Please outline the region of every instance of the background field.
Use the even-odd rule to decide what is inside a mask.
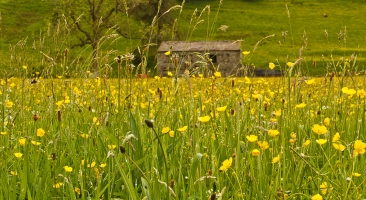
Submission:
[[[310,75],[320,75],[326,72],[325,66],[332,56],[337,62],[341,57],[348,58],[353,54],[357,57],[357,70],[364,70],[366,32],[364,12],[366,4],[363,0],[353,1],[265,1],[254,1],[232,0],[223,1],[219,10],[219,0],[203,1],[186,1],[180,17],[178,9],[173,12],[178,18],[178,39],[183,40],[242,40],[242,49],[251,53],[242,61],[246,64],[253,64],[259,68],[267,68],[269,62],[276,62],[276,59],[283,64],[287,61],[295,61],[299,55],[299,49],[304,46],[303,55],[305,63],[304,73]],[[52,38],[52,35],[46,35],[48,23],[55,24],[54,5],[53,1],[39,1],[33,0],[21,1],[1,1],[0,6],[2,19],[1,23],[1,67],[10,68],[10,60],[9,45],[16,45],[20,39],[27,38],[27,46],[31,47],[34,41],[39,41],[42,29],[43,36]],[[141,40],[122,38],[109,48],[117,49],[118,53],[125,52],[126,48],[130,49],[142,45]],[[197,7],[197,18],[206,5],[211,5],[205,9],[201,17],[204,21],[193,31],[190,25],[192,14]],[[156,65],[155,56],[157,48],[150,50],[148,66],[152,68]],[[73,56],[79,55],[82,49],[84,54],[89,55],[85,48],[77,48],[70,50]],[[276,35],[261,42],[253,53],[253,47],[263,38],[272,34]],[[133,32],[132,38],[142,38],[142,32]],[[222,25],[229,26],[225,32],[218,29]],[[39,51],[34,51],[34,58],[40,57]],[[281,35],[287,30],[286,41]],[[286,10],[286,4],[290,13],[290,19]],[[341,30],[345,34],[338,36]],[[316,67],[313,66],[313,61],[317,62]],[[326,29],[328,36],[327,38],[324,33]],[[52,44],[52,39],[47,41]],[[193,24],[198,21],[193,20]],[[324,13],[328,16],[323,17]]]

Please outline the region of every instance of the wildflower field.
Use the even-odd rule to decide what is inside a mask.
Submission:
[[[365,182],[365,89],[365,79],[363,75],[346,76],[347,64],[339,66],[342,71],[319,78],[308,78],[291,75],[297,66],[284,66],[286,75],[276,78],[224,78],[218,73],[211,77],[196,76],[186,73],[179,77],[160,77],[139,79],[127,73],[117,80],[106,77],[69,79],[62,78],[56,79],[26,79],[27,67],[23,66],[24,78],[1,79],[1,102],[0,170],[0,199],[7,199],[301,199],[366,199]]]
[[[366,136],[365,132],[366,108],[366,83],[363,17],[366,4],[359,2],[298,1],[284,2],[275,0],[259,2],[233,0],[224,5],[221,0],[211,7],[211,1],[176,1],[181,3],[163,9],[163,0],[146,2],[146,9],[156,5],[157,12],[147,24],[133,18],[130,12],[134,5],[145,1],[51,1],[41,6],[40,1],[31,0],[34,7],[44,11],[50,18],[29,14],[29,2],[13,4],[9,1],[0,2],[0,8],[11,8],[5,12],[4,29],[0,11],[0,56],[0,199],[44,199],[183,200],[207,199],[211,200],[292,199],[314,200],[331,199],[366,199],[365,183],[366,179]],[[194,52],[200,59],[183,70],[184,58],[171,48],[164,55],[170,58],[166,76],[158,73],[157,48],[162,40],[183,41],[205,40],[210,41],[226,39],[241,43],[243,56],[240,65],[243,77],[221,77],[219,64],[215,65],[209,57],[209,52]],[[280,77],[255,77],[254,70],[278,70]],[[32,35],[15,43],[11,42],[19,33]],[[171,11],[173,19],[169,25],[161,22]],[[24,33],[22,22],[33,21],[33,25]],[[66,3],[66,13],[57,2]],[[42,17],[47,25],[39,30]],[[26,20],[15,19],[13,15],[30,18]],[[82,11],[79,16],[73,16],[71,11]],[[12,7],[18,7],[18,12],[13,12]],[[291,19],[290,8],[295,11]],[[51,7],[58,12],[50,12]]]

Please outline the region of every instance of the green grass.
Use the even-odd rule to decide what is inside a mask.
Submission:
[[[366,3],[361,1],[320,1],[316,0],[308,1],[253,1],[231,0],[223,1],[220,10],[218,12],[219,1],[190,1],[186,2],[179,20],[179,40],[242,40],[242,50],[252,52],[243,60],[244,64],[253,64],[259,68],[267,68],[269,62],[276,62],[285,63],[289,61],[294,62],[299,56],[299,50],[303,45],[302,40],[305,30],[308,44],[303,50],[303,73],[310,75],[320,75],[327,72],[325,66],[330,60],[331,54],[336,62],[342,57],[348,58],[353,54],[357,55],[357,61],[358,70],[364,69],[366,49],[365,45],[366,30],[362,28],[366,21],[363,13],[366,8]],[[0,1],[0,8],[2,12],[2,35],[0,39],[2,56],[2,66],[9,68],[15,64],[10,62],[9,44],[14,45],[21,39],[27,38],[28,54],[40,61],[39,50],[33,52],[30,48],[34,41],[39,41],[40,29],[44,36],[47,31],[47,24],[52,18],[54,4],[50,1],[33,1]],[[122,38],[110,46],[101,47],[106,51],[112,49],[118,50],[113,56],[124,53],[141,45],[140,41]],[[195,31],[189,26],[194,9],[198,8],[197,17],[206,5],[210,5],[210,9],[206,9],[201,18],[205,21],[198,25]],[[152,60],[156,53],[156,48],[151,48],[148,65],[151,71],[157,62]],[[340,45],[337,36],[338,32],[346,29],[347,33],[346,44],[342,36]],[[82,49],[71,50],[70,61],[78,57]],[[255,51],[253,49],[257,42],[267,36],[272,34],[276,35],[259,43]],[[48,46],[56,45],[53,39],[46,38]],[[217,29],[222,25],[226,25],[230,27],[224,32]],[[142,33],[133,32],[133,38],[142,37]],[[288,31],[285,42],[282,37],[282,31]],[[84,49],[83,55],[91,55],[89,51]],[[290,14],[289,19],[286,10],[287,4]],[[324,30],[328,31],[328,39],[324,35]],[[317,66],[313,67],[313,61],[317,61]],[[179,11],[175,10],[173,14],[177,16]],[[323,13],[327,13],[328,17],[323,17]],[[19,62],[15,65],[23,65]],[[168,33],[167,39],[171,38]],[[81,59],[88,59],[84,56]],[[324,56],[324,63],[321,56]],[[193,19],[193,24],[197,22]],[[211,34],[207,34],[208,30]]]
[[[195,8],[201,9],[206,5],[210,5],[211,13],[209,19],[206,12],[202,17],[205,21],[194,32],[191,40],[238,40],[242,39],[242,50],[248,51],[252,51],[257,42],[268,35],[275,34],[275,36],[261,42],[253,54],[247,57],[251,60],[243,62],[253,63],[258,67],[267,68],[269,62],[275,62],[277,58],[280,62],[285,63],[287,55],[289,61],[293,62],[298,58],[304,32],[305,30],[308,41],[308,45],[303,51],[303,56],[309,68],[310,74],[323,74],[327,71],[321,66],[322,54],[327,62],[332,52],[334,60],[338,60],[340,57],[349,58],[351,54],[356,54],[359,60],[365,61],[366,45],[365,40],[366,32],[362,27],[366,20],[363,16],[366,8],[366,3],[359,1],[348,2],[344,1],[241,1],[229,0],[223,2],[216,23],[214,20],[215,14],[218,7],[218,1],[195,1],[186,3],[180,23],[182,32],[189,26],[189,20]],[[341,44],[339,44],[337,35],[340,30],[345,30],[346,27],[347,33],[347,41],[341,40]],[[214,21],[215,22],[214,33],[211,37],[207,37],[207,29]],[[224,32],[217,29],[222,25],[226,25],[230,27]],[[285,43],[282,36],[282,31],[288,31]],[[312,60],[318,61],[318,67],[312,67]],[[290,12],[290,17],[289,19],[286,10],[286,4]],[[328,41],[324,34],[324,30],[328,31]],[[364,68],[364,62],[361,62],[359,67]],[[323,13],[327,13],[328,17],[323,17]],[[185,40],[185,37],[180,38]]]

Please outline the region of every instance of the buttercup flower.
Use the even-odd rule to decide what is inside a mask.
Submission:
[[[174,131],[170,130],[172,131],[169,131],[169,135],[170,137],[174,137]]]
[[[19,153],[14,153],[14,156],[17,158],[21,158],[23,155],[24,154],[17,152]]]
[[[263,150],[265,150],[269,148],[268,142],[264,141],[263,142],[259,141],[257,143],[259,147]]]
[[[260,151],[256,149],[255,149],[253,150],[252,151],[252,156],[259,156],[260,155]]]
[[[298,104],[294,107],[297,108],[303,108],[307,105],[304,103],[300,103],[302,104]]]
[[[225,172],[226,171],[231,167],[232,163],[232,157],[229,157],[231,158],[224,160],[226,161],[223,161],[222,165],[219,169],[220,171],[224,171]]]
[[[36,132],[36,135],[39,137],[43,137],[45,133],[45,132],[42,128],[38,128]]]
[[[310,80],[305,80],[305,82],[307,85],[311,85],[311,84],[315,83],[315,79],[308,79]]]
[[[94,160],[91,164],[87,164],[88,169],[89,168],[93,168],[96,164],[96,162]]]
[[[278,162],[279,162],[280,158],[279,154],[278,156],[273,158],[272,160],[272,164],[274,164]]]
[[[320,145],[324,145],[323,144],[327,143],[327,140],[325,139],[319,139],[315,141]]]
[[[358,156],[360,154],[365,154],[366,150],[365,151],[366,145],[366,143],[364,143],[360,140],[356,140],[354,143],[354,147],[353,156]]]
[[[210,116],[205,116],[203,117],[198,117],[198,120],[203,123],[208,122],[210,120]]]
[[[33,141],[32,139],[31,143],[36,146],[38,146],[42,143],[35,141]]]
[[[327,133],[328,130],[327,130],[326,126],[318,125],[319,124],[314,124],[312,128],[312,129],[316,134],[321,135]]]
[[[328,187],[326,182],[324,182],[320,185],[320,189],[323,195],[325,195],[327,192]]]
[[[269,67],[272,71],[275,67],[275,64],[271,62],[269,63]]]
[[[268,129],[268,135],[272,137],[275,137],[279,135],[279,131],[278,130],[274,130],[270,129],[269,131]]]
[[[19,143],[21,146],[25,146],[26,140],[26,138],[21,138],[20,140],[19,138]]]
[[[344,151],[345,148],[347,148],[343,145],[339,143],[332,143],[333,147],[337,150],[340,151]]]
[[[57,188],[59,188],[64,184],[60,182],[55,184],[54,183],[53,188],[59,189]]]
[[[354,172],[351,174],[356,177],[360,177],[361,175],[361,174]]]
[[[243,53],[242,51],[243,55],[247,55],[250,54],[250,51],[243,51]]]
[[[334,143],[339,141],[340,137],[339,133],[337,132],[333,137],[332,142]]]
[[[302,145],[305,147],[310,145],[311,141],[310,140],[306,140],[304,144]]]
[[[108,149],[112,150],[117,147],[116,146],[116,145],[107,145],[108,147]]]
[[[8,100],[7,99],[5,106],[7,108],[11,108],[13,106],[13,102],[12,102]]]
[[[169,56],[171,54],[171,50],[170,50],[164,53],[166,54],[164,55]]]
[[[71,168],[73,167],[65,166],[64,167],[65,172],[72,172],[73,169]]]
[[[79,196],[81,193],[81,192],[80,188],[76,187],[75,186],[74,190]]]
[[[249,135],[251,136],[246,136],[247,140],[250,142],[256,142],[258,138],[258,137],[254,135]]]
[[[323,197],[319,194],[314,195],[311,199],[312,200],[323,200]]]
[[[187,130],[188,128],[188,126],[185,126],[181,128],[176,129],[180,132],[183,132]]]
[[[329,126],[330,124],[330,120],[327,116],[324,120],[324,124],[325,126]]]
[[[219,112],[224,112],[226,110],[227,106],[222,106],[224,107],[218,107],[217,110]]]
[[[292,68],[294,63],[290,62],[287,62],[287,66],[291,68]]]
[[[161,132],[164,134],[168,133],[170,130],[170,128],[168,127],[164,127]]]
[[[217,77],[221,77],[221,72],[218,72],[218,71],[214,73],[214,76]]]
[[[342,90],[343,93],[347,95],[351,95],[356,94],[356,91],[354,89],[350,89],[347,87],[343,87]]]

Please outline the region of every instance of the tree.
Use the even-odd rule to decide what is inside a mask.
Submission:
[[[174,20],[169,13],[163,15],[161,14],[168,10],[175,0],[95,0],[65,0],[59,2],[55,11],[57,15],[63,14],[69,22],[70,20],[75,26],[75,30],[73,33],[78,40],[72,42],[71,47],[80,46],[91,45],[93,50],[93,69],[98,70],[98,55],[99,43],[103,36],[111,29],[126,38],[131,38],[130,31],[128,31],[130,27],[126,28],[127,24],[135,23],[133,21],[141,21],[146,24],[150,24],[156,15],[159,20],[157,24],[157,34],[153,36],[156,37],[160,34],[164,24],[172,24]],[[131,19],[129,15],[133,17],[132,21]],[[159,13],[156,12],[159,8]]]

